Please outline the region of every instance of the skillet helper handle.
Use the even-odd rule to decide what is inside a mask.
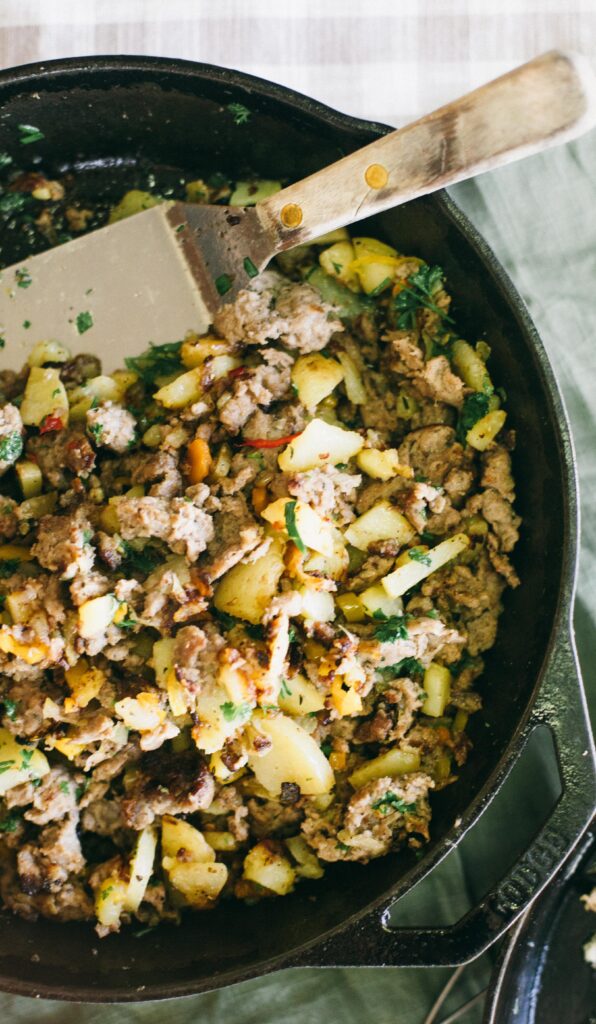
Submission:
[[[388,922],[392,904],[369,913],[347,931],[333,936],[296,959],[303,966],[393,966],[408,967],[455,966],[474,959],[502,937],[552,879],[591,823],[596,800],[596,786],[594,749],[574,642],[570,630],[569,635],[560,637],[547,668],[535,705],[508,770],[512,767],[536,727],[546,724],[554,738],[562,787],[562,794],[551,815],[531,841],[524,853],[490,892],[455,925],[437,928],[391,927]]]
[[[281,251],[361,219],[571,139],[596,125],[596,75],[587,58],[578,54],[550,51],[404,127],[378,140],[257,204],[257,211],[276,251]]]

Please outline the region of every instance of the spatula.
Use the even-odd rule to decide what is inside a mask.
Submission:
[[[188,330],[207,331],[218,305],[233,300],[277,254],[329,231],[575,137],[596,124],[596,76],[585,56],[551,51],[401,129],[391,133],[249,208],[167,202],[4,269],[0,282],[0,333],[5,340],[2,364],[18,369],[33,341],[54,338],[68,345],[73,352],[93,351],[101,355],[109,370],[148,346],[182,338]],[[79,334],[82,314],[87,331]]]

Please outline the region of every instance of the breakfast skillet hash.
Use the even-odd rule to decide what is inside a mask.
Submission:
[[[290,893],[302,879],[320,879],[330,861],[366,862],[408,846],[419,849],[429,837],[429,794],[455,781],[470,747],[465,725],[482,703],[474,687],[496,634],[503,590],[519,582],[509,557],[519,535],[510,458],[515,439],[487,366],[489,346],[459,338],[441,271],[378,240],[339,231],[284,255],[219,312],[209,334],[154,347],[106,375],[96,354],[72,356],[65,340],[39,339],[42,325],[31,325],[33,348],[22,372],[0,371],[0,701],[0,889],[4,906],[27,918],[94,919],[102,936],[135,919],[148,926],[233,896],[248,902]],[[93,226],[93,211],[69,201],[67,184],[16,171],[3,193],[5,219],[29,211],[21,229],[44,235],[46,245]],[[246,205],[278,185],[187,183],[188,199]],[[110,213],[112,221],[160,200],[154,194],[133,189]],[[70,327],[87,335],[93,353],[92,297]],[[13,287],[35,286],[25,271]]]

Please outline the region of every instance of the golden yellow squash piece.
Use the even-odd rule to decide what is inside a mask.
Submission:
[[[50,770],[48,762],[43,752],[31,746],[21,746],[7,729],[0,728],[0,796],[10,789],[27,781],[44,777]]]

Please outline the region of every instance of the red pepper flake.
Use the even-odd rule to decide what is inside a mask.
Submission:
[[[241,443],[243,446],[247,446],[255,448],[261,448],[268,449],[280,447],[289,443],[299,436],[303,432],[299,430],[299,432],[276,439],[243,439]]]
[[[40,427],[40,434],[43,434],[54,431],[62,430],[64,425],[62,420],[59,416],[48,414],[44,419]]]
[[[230,370],[226,377],[231,380],[248,376],[248,371],[245,366],[241,366]]]

